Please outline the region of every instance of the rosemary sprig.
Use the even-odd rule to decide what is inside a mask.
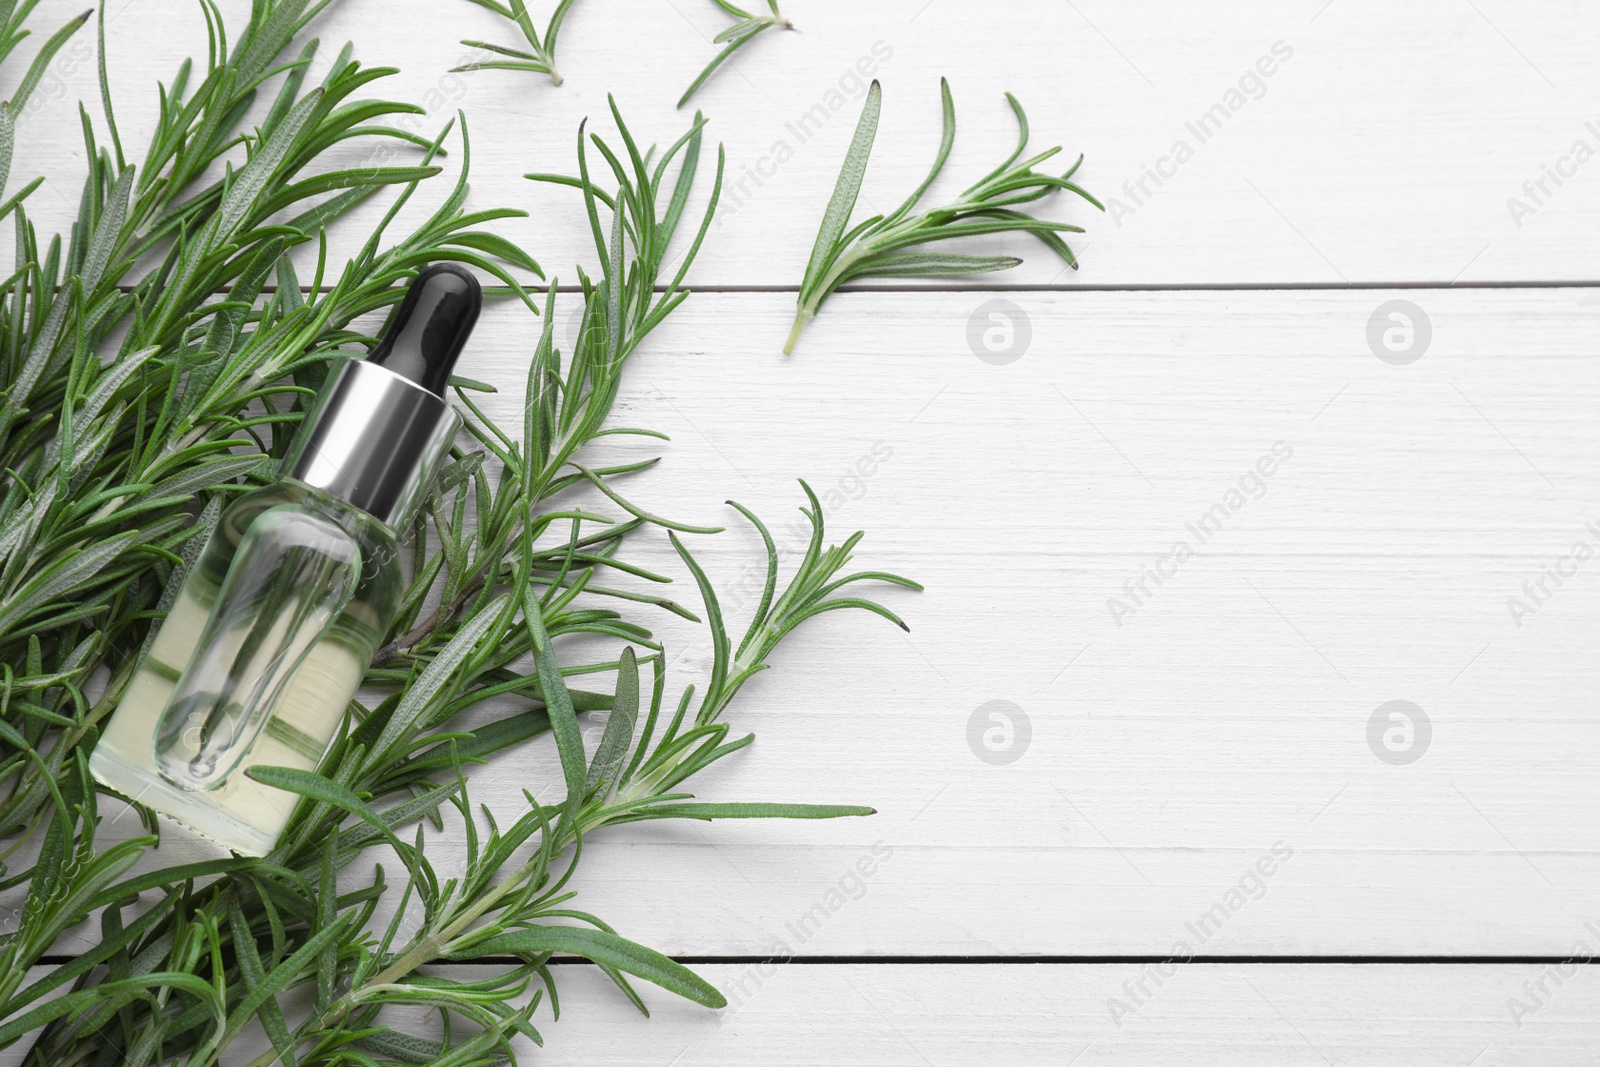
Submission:
[[[555,66],[556,47],[560,28],[575,0],[560,0],[551,16],[542,39],[535,26],[523,0],[509,0],[509,7],[498,0],[469,0],[513,23],[521,30],[532,51],[524,51],[478,40],[462,40],[463,45],[508,57],[504,59],[475,61],[453,68],[457,72],[491,69],[517,70],[548,74],[554,86],[561,86],[564,80]]]
[[[741,9],[727,0],[711,0],[715,5],[738,20],[713,38],[713,43],[726,45],[688,87],[677,103],[677,108],[682,108],[716,70],[740,48],[765,31],[775,27],[787,30],[796,30],[795,25],[781,14],[776,0],[767,0],[771,16],[754,14]]]
[[[1036,172],[1033,168],[1062,152],[1059,146],[1022,160],[1029,138],[1028,120],[1018,99],[1006,93],[1021,133],[1015,151],[1003,162],[945,206],[911,214],[945,166],[955,139],[955,112],[947,81],[941,78],[942,137],[931,171],[921,184],[892,214],[871,216],[851,227],[850,222],[876,136],[881,107],[881,88],[874,80],[835,188],[824,215],[799,291],[797,312],[783,351],[791,354],[801,334],[828,296],[845,283],[869,277],[948,277],[1011,269],[1023,261],[1013,256],[980,256],[915,250],[922,246],[964,237],[1015,232],[1032,233],[1074,270],[1079,264],[1059,232],[1083,233],[1081,226],[1039,219],[1013,206],[1036,201],[1064,188],[1104,211],[1103,205],[1071,179],[1083,162],[1082,154],[1061,177]]]

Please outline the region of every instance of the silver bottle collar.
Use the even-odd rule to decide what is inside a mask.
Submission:
[[[355,358],[335,363],[283,461],[282,474],[350,504],[402,534],[426,499],[463,419],[442,397],[383,367]]]

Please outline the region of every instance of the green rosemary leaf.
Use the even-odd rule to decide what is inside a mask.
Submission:
[[[510,7],[513,17],[529,41],[538,49],[539,45],[538,35],[527,10],[524,0],[509,0]]]
[[[640,1014],[648,1018],[650,1013],[642,997],[623,973],[615,967],[608,964],[598,963],[597,967],[624,995]]]
[[[20,190],[0,204],[0,220],[3,220],[10,215],[18,208],[22,201],[43,183],[43,177],[32,180]],[[17,276],[5,283],[7,288],[17,280]],[[19,270],[18,275],[26,271],[26,266]],[[4,105],[0,105],[0,111],[4,111]]]
[[[446,1046],[441,1042],[427,1039],[391,1029],[385,1029],[364,1035],[353,1042],[355,1048],[381,1056],[392,1062],[428,1067],[442,1061]]]
[[[53,778],[46,778],[45,784],[50,793],[56,817],[50,822],[41,844],[33,878],[30,884],[25,909],[44,914],[58,896],[57,889],[69,876],[74,824],[70,803],[62,794],[72,791],[76,785],[75,779],[58,786]],[[31,749],[10,723],[0,719],[0,736],[37,762],[43,762],[42,757]],[[25,931],[18,929],[19,938]]]
[[[254,935],[235,894],[228,905],[228,922],[234,948],[235,958],[239,960],[241,976],[246,993],[255,993],[264,985],[266,976]],[[275,998],[267,995],[261,1001],[255,1014],[273,1047],[286,1065],[294,1067],[297,1062],[286,1022]]]
[[[531,60],[483,60],[465,64],[452,68],[452,72],[469,72],[481,70],[508,70],[547,74],[551,73],[550,67],[541,61]]]
[[[111,398],[120,391],[131,376],[160,351],[155,347],[149,347],[127,354],[105,370],[94,388],[74,413],[80,432],[86,431],[88,427],[101,413]]]
[[[544,709],[516,713],[474,729],[470,738],[457,744],[457,749],[463,759],[481,759],[510,746],[542,734],[550,729],[549,715]]]
[[[449,787],[430,787],[434,776],[452,770],[455,766],[487,762],[487,757],[500,748],[543,732],[549,728],[546,720],[541,728],[494,747],[483,746],[484,750],[471,756],[457,750],[473,740],[474,734],[450,735],[430,735],[430,739],[439,742],[410,761],[397,765],[371,786],[373,798],[385,797],[404,790],[413,792],[412,800],[385,810],[382,818],[396,826],[424,817],[437,826],[441,820],[438,814],[449,795],[440,791]],[[362,848],[371,841],[355,836],[362,831],[358,829],[350,833]],[[544,718],[542,711],[527,714]],[[408,805],[417,805],[410,815]]]
[[[836,185],[824,214],[806,271],[806,281],[802,287],[802,299],[814,292],[828,266],[839,256],[838,241],[852,215],[874,143],[881,110],[881,85],[876,79],[870,85],[866,100]]]
[[[550,722],[566,780],[567,796],[563,810],[563,821],[574,821],[584,799],[587,764],[571,698],[560,671],[543,620],[542,609],[529,587],[523,593],[523,619],[528,631]]]
[[[400,184],[422,180],[440,173],[440,166],[410,166],[406,167],[370,167],[328,172],[284,188],[275,196],[265,201],[260,210],[269,214],[278,212],[301,200],[335,190]]]
[[[736,24],[720,32],[712,38],[712,43],[720,44],[730,41],[736,41],[735,47],[740,44],[759,31],[762,27],[759,23],[746,21]]]
[[[8,184],[15,142],[15,114],[9,103],[0,103],[0,193],[4,192]],[[6,288],[9,289],[11,283],[7,282]]]
[[[715,5],[739,21],[715,35],[713,44],[727,44],[709,63],[691,83],[675,105],[680,109],[736,51],[765,31],[774,28],[792,30],[796,28],[791,21],[781,15],[776,0],[768,0],[771,16],[757,16],[722,0],[712,0]]]
[[[294,953],[278,965],[247,993],[227,1015],[225,1030],[214,1047],[225,1048],[233,1037],[240,1033],[251,1019],[256,1016],[262,1005],[302,979],[326,944],[335,940],[342,931],[345,921],[343,916],[333,924],[322,927],[308,937]]]
[[[20,111],[25,105],[28,98],[41,82],[50,62],[58,51],[93,13],[92,8],[71,20],[48,39],[38,52],[29,68],[8,102],[11,111]]]
[[[360,850],[381,839],[387,839],[393,832],[435,812],[456,794],[459,785],[453,783],[434,787],[411,799],[378,813],[379,825],[368,824],[344,831],[340,844],[344,850]]]
[[[664,662],[665,652],[655,658],[652,664],[653,679],[649,710],[636,747],[619,779],[620,785],[625,786],[634,780],[635,773],[650,751],[650,745],[663,702],[666,676]]]
[[[321,774],[300,769],[257,765],[249,768],[246,773],[255,780],[267,785],[327,804],[353,815],[378,832],[403,859],[414,856],[412,848],[399,839],[385,821],[351,790]]]
[[[595,487],[634,516],[662,528],[681,532],[701,534],[713,534],[722,532],[723,527],[710,527],[694,526],[678,522],[654,515],[632,504],[595,473],[581,466],[574,465]]]
[[[166,918],[177,901],[177,893],[168,893],[157,905],[149,907],[133,924],[125,927],[120,926],[120,909],[112,908],[103,913],[102,924],[110,932],[87,951],[75,957],[72,961],[52,970],[15,994],[7,1004],[12,1010],[33,1002],[52,990],[76,980],[114,957],[125,956],[125,950],[139,943],[151,929]],[[104,924],[114,915],[118,925],[111,931]],[[92,903],[91,907],[101,907],[100,903]],[[113,979],[125,976],[113,973]]]
[[[314,39],[305,44],[293,62],[289,64],[284,79],[260,128],[264,134],[276,130],[300,97],[305,79],[320,44]]]
[[[481,251],[542,277],[543,273],[536,262],[517,246],[497,234],[486,232],[461,234],[452,241],[457,246]],[[486,392],[495,392],[495,387],[473,382],[472,386]],[[471,379],[457,379],[469,383]]]
[[[204,463],[162,481],[148,490],[151,497],[181,497],[232,482],[237,478],[261,471],[268,458],[257,454],[224,458]]]
[[[0,603],[0,630],[7,629],[26,619],[40,607],[53,600],[78,594],[108,566],[141,538],[141,531],[129,531],[80,550],[48,566],[14,594]]]
[[[41,525],[50,513],[60,486],[59,480],[52,479],[42,487],[25,508],[18,507],[4,527],[0,527],[0,555],[13,559],[20,558],[12,554],[20,544],[32,545]]]
[[[713,643],[713,665],[698,719],[699,724],[709,723],[715,716],[714,701],[722,691],[731,663],[731,644],[724,624],[719,601],[714,588],[705,572],[675,533],[668,533],[671,543],[694,577],[707,613],[707,623]],[[674,731],[669,730],[669,738]]]
[[[889,609],[865,598],[853,597],[844,597],[825,600],[819,600],[794,613],[790,618],[785,629],[780,632],[780,636],[807,619],[828,611],[851,608],[865,610],[884,618],[904,630],[909,630],[907,624]]]
[[[100,218],[80,273],[80,284],[84,289],[93,290],[105,276],[105,271],[113,252],[113,245],[121,240],[127,214],[134,176],[130,168],[122,173],[110,193],[105,211]]]
[[[195,879],[232,872],[251,865],[252,861],[234,857],[223,859],[207,860],[167,867],[118,882],[103,889],[88,904],[92,910],[135,897],[151,889],[175,886]]]
[[[553,952],[562,952],[582,957],[643,979],[695,1002],[714,1008],[724,1007],[727,1001],[716,989],[682,965],[659,953],[607,931],[570,926],[536,925],[527,928],[505,932],[473,943],[468,950],[446,952],[448,958],[477,958],[496,955],[516,955],[526,959]]]
[[[762,27],[758,24],[744,23],[738,29],[742,32],[734,37],[709,63],[689,85],[677,102],[676,107],[681,108],[715,72],[725,61],[745,43],[756,35]],[[721,43],[723,39],[720,34],[716,42]]]
[[[372,746],[372,765],[376,766],[398,747],[435,697],[442,691],[456,670],[478,650],[478,644],[497,623],[499,611],[483,611],[460,629],[407,689],[397,708]]]
[[[614,704],[602,735],[602,739],[590,764],[584,790],[584,800],[605,799],[615,785],[623,763],[630,749],[638,711],[639,683],[636,656],[630,647],[623,650],[617,677],[617,685]]]
[[[219,237],[232,234],[245,217],[248,210],[262,195],[266,187],[276,176],[299,136],[323,101],[324,89],[315,89],[292,108],[252,158],[227,184],[216,215],[208,225],[208,229]]]
[[[524,51],[479,40],[462,40],[462,44],[472,48],[484,50],[522,60],[537,62],[537,57]],[[480,61],[453,68],[458,71],[479,69],[485,65]]]
[[[1022,262],[1019,258],[1008,256],[976,256],[947,253],[911,253],[900,255],[888,255],[862,261],[840,276],[841,283],[867,277],[942,277],[983,273],[1011,269]]]
[[[34,915],[38,921],[33,929],[19,933],[18,944],[25,940],[42,950],[49,948],[61,934],[87,917],[91,902],[108,886],[134,865],[154,841],[147,837],[129,839],[95,854],[86,846],[86,839],[80,835],[66,872],[61,878],[49,881],[51,888],[60,886],[61,892],[47,894],[30,892],[30,903],[36,900],[41,903]],[[85,790],[85,805],[78,810],[92,813],[81,825],[92,825],[93,787]],[[22,975],[11,975],[6,979],[13,989]]]
[[[953,147],[956,129],[956,119],[952,97],[947,79],[940,78],[941,111],[941,141],[928,176],[896,210],[882,220],[883,225],[892,226],[906,216],[914,208],[941,173]],[[1007,94],[1014,104],[1015,100]]]
[[[545,38],[545,45],[548,53],[553,57],[556,51],[558,35],[562,25],[576,0],[559,0],[557,5],[548,23]]]
[[[341,865],[339,861],[341,838],[339,826],[335,824],[330,829],[325,842],[318,886],[318,905],[317,926],[323,929],[333,928],[339,923],[338,910],[337,876]],[[324,1011],[332,1001],[338,978],[337,966],[340,945],[330,938],[316,959],[316,1011]],[[293,1043],[286,1039],[281,1041],[274,1036],[273,1045],[287,1062],[293,1062]],[[385,813],[385,824],[395,825],[389,813]],[[441,794],[446,790],[433,790]]]
[[[92,988],[78,991],[56,998],[0,1026],[0,1046],[11,1044],[23,1035],[57,1018],[79,1014],[91,1008],[117,1008],[147,994],[152,988],[167,987],[185,990],[198,997],[212,997],[213,992],[210,986],[198,977],[182,972],[151,972],[134,979],[103,982]]]

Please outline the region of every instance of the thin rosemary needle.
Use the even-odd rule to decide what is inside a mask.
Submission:
[[[717,70],[725,62],[738,50],[767,30],[775,28],[792,31],[798,28],[780,12],[777,0],[767,0],[770,15],[754,14],[736,6],[727,0],[711,0],[716,6],[734,17],[737,21],[714,37],[712,43],[726,45],[690,84],[678,101],[676,106],[681,109]]]

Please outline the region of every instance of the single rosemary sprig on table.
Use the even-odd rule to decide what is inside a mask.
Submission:
[[[746,11],[725,0],[711,0],[715,5],[738,20],[713,38],[713,43],[726,45],[688,87],[677,103],[676,107],[682,108],[720,66],[739,49],[766,30],[776,28],[795,30],[795,25],[781,14],[776,0],[767,0],[771,16],[754,14]]]
[[[469,0],[475,4],[489,10],[514,23],[522,32],[532,51],[524,51],[478,40],[462,40],[463,45],[507,57],[503,59],[474,61],[451,69],[457,72],[491,69],[519,70],[547,74],[554,85],[561,86],[564,80],[554,65],[559,30],[575,0],[560,0],[551,16],[542,39],[535,26],[523,0],[509,0],[509,7],[496,0]]]
[[[1062,151],[1059,146],[1022,160],[1029,138],[1028,120],[1018,99],[1006,93],[1021,133],[1016,150],[1003,162],[945,206],[911,214],[942,171],[952,149],[956,127],[953,103],[947,81],[941,78],[942,138],[931,171],[921,184],[893,213],[868,217],[851,228],[850,223],[874,143],[881,109],[881,87],[874,80],[835,188],[824,215],[799,291],[797,312],[783,351],[791,354],[801,334],[828,296],[845,283],[871,277],[949,277],[1004,270],[1023,262],[1015,256],[980,256],[919,250],[924,246],[964,237],[1015,232],[1032,233],[1074,270],[1079,264],[1059,232],[1083,233],[1081,226],[1044,220],[1013,208],[1036,201],[1064,188],[1104,211],[1100,202],[1071,179],[1083,162],[1082,154],[1061,177],[1033,170]]]

